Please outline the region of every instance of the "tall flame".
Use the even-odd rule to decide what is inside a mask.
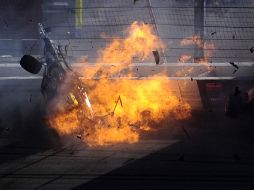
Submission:
[[[132,64],[134,59],[141,61],[145,61],[143,60],[149,61],[153,60],[153,56],[152,51],[157,50],[159,51],[165,49],[165,45],[158,36],[155,35],[151,26],[147,24],[134,21],[124,32],[126,38],[122,39],[116,38],[109,44],[105,48],[98,51],[98,56],[95,67],[89,69],[85,68],[78,71],[82,76],[91,77],[97,76],[99,74],[100,77],[106,77],[110,74],[116,73],[122,69],[126,68],[128,65]]]
[[[151,26],[147,24],[135,22],[124,32],[128,34],[126,38],[122,40],[118,39],[114,39],[112,43],[107,46],[106,48],[99,51],[99,57],[97,61],[97,64],[101,63],[102,64],[106,63],[115,64],[119,66],[125,66],[131,64],[134,57],[144,60],[151,57],[151,53],[153,50],[160,49],[164,48],[165,46],[158,36],[155,35]]]

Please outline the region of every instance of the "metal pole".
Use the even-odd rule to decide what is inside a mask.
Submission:
[[[75,36],[79,38],[81,37],[81,33],[83,24],[83,0],[75,0],[75,31],[76,29],[75,34]]]
[[[200,37],[202,42],[203,43],[204,35],[204,18],[205,10],[204,12],[205,4],[205,0],[195,0],[194,9],[194,33],[195,35]],[[203,46],[205,44],[202,44],[202,47],[200,47],[196,46],[194,50],[194,61],[195,63],[200,61],[204,57],[204,53]]]
[[[148,8],[152,24],[153,24],[155,33],[158,37],[159,35],[159,34],[157,26],[156,21],[153,10],[151,4],[150,0],[146,0],[146,1]],[[166,63],[167,63],[166,57],[163,49],[160,49],[159,51],[161,55],[163,58],[163,62]]]

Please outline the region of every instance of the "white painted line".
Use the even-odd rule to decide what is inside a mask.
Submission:
[[[20,41],[18,40],[25,41],[35,41],[40,39],[28,39],[24,38],[26,39],[0,39],[0,41],[13,41],[11,40]]]
[[[140,67],[144,66],[161,67],[206,67],[206,68],[210,66],[217,66],[215,67],[226,66],[231,67],[233,66],[228,63],[212,63],[208,65],[204,65],[196,63],[168,63],[157,65],[155,63],[151,63],[148,62],[144,63],[134,63],[128,66],[131,66],[129,67],[142,66]],[[89,67],[95,67],[96,65],[95,63],[91,63],[79,62],[77,61],[78,63],[73,62],[72,61],[71,66],[78,67],[86,66]],[[250,67],[254,67],[254,63],[252,62],[240,62],[236,64],[240,67],[246,67],[246,66]],[[101,63],[101,66],[109,67],[113,66],[118,65],[117,63],[113,64],[105,63]]]
[[[135,63],[129,66],[148,66],[165,67],[177,66],[180,67],[207,67],[211,66],[211,67],[215,66],[218,67],[223,66],[227,66],[231,67],[233,66],[228,63],[229,62],[217,63],[208,63],[207,65],[196,63],[191,62],[187,63],[168,63],[156,65],[155,63]],[[252,66],[253,68],[254,64],[253,62],[236,62],[236,63],[239,67],[248,66]]]
[[[70,4],[67,2],[54,2],[53,5],[56,6],[68,6]]]
[[[23,41],[36,41],[40,39],[38,39],[20,39]]]
[[[144,80],[155,80],[159,79],[166,80],[232,80],[236,78],[237,77],[154,77],[150,76],[152,77],[110,77],[107,79],[112,80]],[[97,77],[90,78],[88,77],[78,77],[82,80],[87,80],[91,79],[94,80],[98,80],[102,78]]]
[[[29,80],[42,79],[42,76],[12,76],[8,77],[0,77],[0,80]]]
[[[200,67],[205,67],[207,68],[208,66],[196,63],[169,63],[158,65],[154,64],[156,63],[151,63],[147,62],[145,63],[135,63],[128,66],[130,67],[134,67],[138,66],[142,67],[142,66],[161,67]],[[68,64],[72,67],[96,67],[96,63],[84,63],[76,61],[79,63],[77,63],[72,61]],[[236,64],[240,67],[254,67],[254,63],[252,62],[240,62]],[[211,66],[215,66],[217,67],[224,66],[233,67],[228,63],[212,63]],[[113,64],[103,63],[100,65],[105,67],[109,67],[113,66],[118,64]],[[21,59],[17,57],[2,57],[3,58],[10,58],[16,61],[18,61]],[[40,57],[40,55],[32,55],[35,57]],[[0,65],[2,64],[0,59]],[[10,61],[9,59],[9,61],[7,60],[9,63]],[[1,58],[1,54],[0,57]],[[5,61],[1,61],[3,62]],[[2,63],[4,64],[6,63]]]
[[[13,67],[17,68],[21,68],[20,64],[14,63],[2,63],[4,64],[0,63],[0,67],[9,68],[13,68]]]
[[[168,80],[232,80],[236,78],[237,77],[110,77],[109,80],[146,80],[155,80],[159,79]],[[27,80],[42,79],[42,76],[12,76],[8,77],[0,77],[0,80]],[[79,77],[82,80],[98,80],[101,78],[97,77],[98,78]]]
[[[64,9],[54,10],[45,10],[47,9],[43,10],[44,15],[46,13],[60,13],[64,12]]]
[[[0,55],[0,57],[5,58],[10,58],[14,56],[10,55]]]
[[[8,41],[13,40],[15,39],[0,39],[0,41]]]

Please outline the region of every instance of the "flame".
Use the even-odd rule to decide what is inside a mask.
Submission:
[[[72,110],[66,114],[66,113],[60,111],[57,115],[55,115],[52,117],[48,119],[49,123],[50,126],[54,126],[52,127],[61,135],[67,135],[73,133],[74,133],[79,129],[80,123],[78,117],[78,110],[74,109]]]
[[[192,59],[192,56],[190,55],[181,55],[179,59],[180,64],[181,63],[185,63]]]
[[[199,48],[203,48],[203,41],[199,35],[193,35],[195,36],[188,37],[182,40],[181,40],[180,44],[183,46],[193,45],[197,45]]]
[[[133,59],[136,59],[140,61],[145,61],[143,60],[149,61],[153,60],[153,56],[151,52],[155,50],[160,50],[164,51],[165,45],[158,36],[155,35],[153,29],[150,25],[142,23],[136,21],[131,24],[131,26],[124,31],[126,38],[122,39],[116,38],[108,45],[104,49],[100,49],[97,53],[98,57],[96,61],[96,65],[94,67],[87,70],[87,68],[82,69],[82,71],[78,71],[82,76],[93,77],[98,75],[98,73],[100,77],[108,77],[109,72],[111,74],[116,73],[125,68],[129,65],[133,63]],[[105,36],[105,34],[102,35]]]
[[[172,118],[177,120],[188,119],[191,115],[191,108],[189,104],[183,102],[173,94],[170,94],[171,87],[168,81],[164,79],[138,80],[114,80],[102,79],[98,81],[92,80],[86,82],[88,89],[90,89],[89,96],[93,106],[94,111],[101,120],[96,123],[90,123],[85,120],[84,122],[80,122],[77,115],[78,111],[76,110],[64,114],[60,113],[51,118],[51,126],[57,130],[62,135],[74,134],[81,132],[84,142],[91,146],[106,145],[125,142],[130,143],[138,142],[140,134],[140,131],[151,131],[154,124],[165,121],[165,118]],[[117,101],[121,97],[121,103]]]
[[[89,119],[81,118],[82,114],[81,115],[76,107],[73,111],[64,113],[59,111],[50,118],[50,126],[57,130],[62,135],[66,135],[81,134],[84,142],[91,146],[97,146],[108,145],[118,143],[136,143],[139,139],[142,131],[151,131],[154,127],[159,125],[166,120],[171,119],[181,120],[191,117],[191,109],[190,105],[182,101],[176,96],[170,93],[172,89],[170,82],[160,77],[154,78],[150,80],[111,80],[106,77],[101,77],[100,80],[88,80],[84,81],[88,90],[88,94],[95,114],[95,118],[92,122]],[[143,23],[134,22],[125,32],[127,33],[126,38],[122,40],[116,39],[104,48],[99,51],[97,62],[93,69],[88,71],[86,65],[80,70],[83,75],[96,75],[100,70],[107,76],[104,72],[112,74],[126,67],[133,62],[133,58],[137,58],[141,60],[148,59],[152,56],[153,50],[165,47],[161,40],[153,32],[152,27]],[[113,69],[109,66],[112,64],[117,65]],[[108,67],[104,66],[108,63]]]
[[[186,76],[191,76],[192,72],[193,74],[194,68],[195,67],[191,67],[189,68],[184,68],[180,70],[177,71],[175,75],[179,77],[184,77],[182,76],[188,77]]]
[[[155,35],[151,26],[143,23],[139,23],[135,21],[125,32],[126,34],[127,32],[127,37],[123,40],[118,39],[114,39],[112,43],[108,45],[105,49],[99,51],[99,57],[96,63],[100,63],[104,64],[105,63],[116,64],[119,66],[125,66],[131,64],[134,57],[136,57],[142,60],[146,59],[150,57],[151,57],[151,52],[154,50],[164,48],[165,46],[158,36]]]
[[[141,122],[146,120],[147,114],[149,114],[149,119],[154,120],[160,120],[164,118],[168,114],[172,114],[173,117],[177,119],[183,119],[188,118],[189,114],[189,110],[187,104],[183,104],[178,98],[170,93],[172,88],[167,80],[156,78],[158,79],[144,80],[111,80],[103,79],[99,81],[91,81],[92,84],[86,84],[90,86],[96,85],[96,88],[89,93],[94,109],[96,113],[103,114],[112,111],[114,107],[119,96],[120,96],[123,106],[122,108],[118,103],[114,113],[116,117],[120,117],[133,122]],[[186,106],[188,111],[182,113],[179,108],[183,108]],[[103,102],[103,109],[101,106],[101,102]]]
[[[196,35],[183,39],[180,43],[182,47],[183,46],[195,45],[199,48],[204,50],[204,57],[197,61],[197,63],[207,66],[208,69],[210,69],[210,65],[208,64],[209,58],[213,55],[215,48],[214,44],[211,42],[204,41],[200,36]],[[182,55],[179,59],[179,61],[184,63],[185,62],[191,59],[193,57],[186,55]]]

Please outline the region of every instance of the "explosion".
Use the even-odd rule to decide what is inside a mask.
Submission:
[[[52,105],[58,111],[49,118],[49,125],[53,128],[61,135],[78,135],[87,144],[91,146],[97,146],[108,145],[118,143],[136,143],[139,139],[142,131],[152,131],[153,128],[160,125],[164,121],[170,119],[182,120],[190,117],[191,109],[190,105],[182,101],[177,97],[171,93],[171,87],[169,81],[162,77],[158,77],[147,80],[113,80],[106,77],[109,72],[111,74],[127,67],[132,63],[134,58],[145,60],[151,59],[153,50],[160,49],[165,47],[161,40],[154,34],[150,25],[135,22],[126,30],[127,36],[124,40],[115,40],[103,49],[98,52],[98,57],[97,62],[93,70],[86,71],[86,65],[79,70],[82,75],[97,76],[100,70],[100,80],[95,80],[91,79],[83,81],[87,88],[88,95],[90,99],[94,113],[93,119],[85,116],[85,110],[81,110],[74,106],[68,111],[62,108],[64,103],[59,99],[62,99],[64,93],[60,93]],[[116,66],[107,70],[106,64],[113,64]],[[64,91],[68,91],[68,85],[63,84]]]

